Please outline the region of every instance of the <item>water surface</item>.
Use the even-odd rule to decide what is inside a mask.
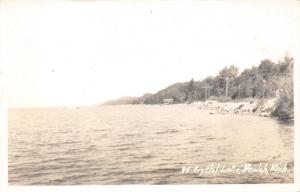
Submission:
[[[208,110],[200,110],[196,106],[182,104],[180,105],[145,105],[86,107],[76,109],[58,108],[30,109],[13,109],[9,111],[9,185],[57,185],[90,184],[196,184],[219,183],[293,183],[293,125],[282,124],[271,118],[248,115],[216,114],[210,115]],[[246,163],[257,164],[288,163],[288,172],[264,175],[256,174],[242,174],[244,175],[218,173],[213,175],[182,174],[182,166],[195,166],[206,167],[215,163],[225,165],[242,165]]]

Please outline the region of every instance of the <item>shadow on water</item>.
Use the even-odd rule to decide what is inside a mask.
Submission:
[[[283,121],[277,120],[277,122],[279,126],[279,130],[280,136],[283,133],[287,133],[285,132],[292,133],[294,130],[294,120],[287,120]]]
[[[277,120],[278,124],[284,126],[294,126],[294,120],[292,119],[288,119],[286,120]]]
[[[294,132],[294,120],[287,120],[283,121],[277,120],[279,126],[278,128],[278,132],[281,139],[283,143],[285,148],[288,149],[292,149],[293,151],[293,144],[294,144],[293,140],[293,136],[292,136]]]

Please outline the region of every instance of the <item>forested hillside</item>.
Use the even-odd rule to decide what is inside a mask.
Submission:
[[[289,57],[285,57],[277,63],[270,60],[262,60],[258,66],[254,66],[239,73],[239,69],[234,65],[228,66],[222,69],[216,76],[206,77],[205,79],[197,81],[192,79],[188,82],[180,83],[176,83],[154,94],[147,94],[134,100],[131,100],[129,104],[163,104],[165,99],[172,99],[174,103],[190,103],[196,101],[204,101],[208,99],[223,101],[229,101],[247,98],[255,98],[259,99],[268,98],[272,98],[279,94],[280,98],[277,103],[277,107],[273,114],[283,119],[293,118],[293,109],[294,105],[293,92],[293,58]]]

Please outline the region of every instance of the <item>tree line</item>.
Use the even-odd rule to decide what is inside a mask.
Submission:
[[[274,115],[284,119],[293,118],[294,113],[293,82],[293,63],[294,61],[292,57],[285,56],[284,58],[276,63],[268,59],[262,60],[258,66],[254,66],[250,69],[246,69],[239,73],[238,67],[234,65],[226,66],[215,76],[206,77],[205,79],[196,81],[193,79],[187,82],[180,83],[176,83],[154,94],[146,94],[132,101],[132,104],[160,104],[164,103],[164,99],[173,99],[173,103],[181,103],[199,101],[204,101],[208,99],[213,99],[221,101],[226,101],[247,98],[258,98],[256,99],[273,98],[280,90],[280,95]]]

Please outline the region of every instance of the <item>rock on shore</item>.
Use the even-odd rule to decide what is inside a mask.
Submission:
[[[276,110],[275,109],[277,98],[272,98],[268,99],[252,99],[249,101],[228,102],[220,102],[213,100],[208,100],[204,102],[195,102],[191,104],[196,105],[201,109],[205,109],[214,110],[216,114],[217,113],[224,113],[245,114],[254,114],[262,116],[271,116],[272,111]]]

